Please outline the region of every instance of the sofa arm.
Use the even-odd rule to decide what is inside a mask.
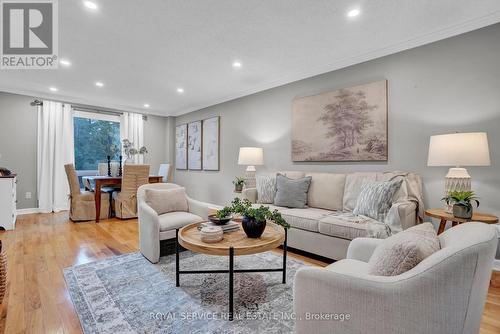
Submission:
[[[192,198],[187,197],[189,212],[193,214],[197,215],[203,219],[206,220],[208,219],[208,215],[212,213],[214,210],[218,210],[222,208],[221,206],[216,205],[192,199]]]
[[[346,258],[349,259],[360,260],[358,261],[368,262],[373,253],[375,249],[384,239],[368,238],[354,238],[349,245]]]
[[[404,230],[416,225],[417,221],[417,206],[415,202],[409,201],[402,202],[397,202],[393,204],[389,212],[393,212],[397,213],[400,222],[403,229]]]
[[[139,244],[141,253],[152,263],[158,263],[160,255],[159,236],[160,229],[158,215],[149,205],[144,202],[140,202],[138,208],[139,234]]]
[[[242,190],[242,195],[243,199],[246,199],[252,203],[256,203],[257,201],[257,189],[255,188],[246,188]]]

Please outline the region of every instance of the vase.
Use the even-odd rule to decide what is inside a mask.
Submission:
[[[454,204],[453,207],[453,215],[458,218],[467,219],[471,219],[473,214],[473,210],[472,205],[465,206],[463,205]]]
[[[258,221],[253,218],[250,218],[246,216],[244,216],[242,220],[242,226],[244,231],[249,238],[259,238],[263,233],[265,229],[266,225],[266,221]]]
[[[239,193],[241,193],[243,188],[243,185],[235,185],[234,192]]]

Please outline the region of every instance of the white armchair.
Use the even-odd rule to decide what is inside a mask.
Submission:
[[[145,202],[145,189],[171,189],[180,187],[179,185],[168,183],[155,183],[143,185],[138,188],[137,194],[139,227],[139,237],[140,251],[150,262],[155,263],[159,262],[160,252],[160,242],[164,242],[172,244],[175,240],[175,230],[191,223],[206,221],[208,217],[209,211],[221,208],[220,207],[192,199],[187,196],[188,208],[188,212],[171,212],[159,215]]]
[[[425,259],[416,267],[401,275],[388,277],[369,275],[367,262],[376,246],[384,240],[362,238],[354,239],[349,246],[347,259],[336,262],[325,268],[303,268],[297,272],[294,284],[294,310],[297,317],[296,326],[296,333],[372,333],[377,334],[408,333],[449,334],[454,333],[469,334],[478,333],[491,273],[497,241],[496,231],[493,227],[482,223],[468,223],[451,228],[439,236],[442,249]],[[337,320],[324,320],[329,317],[337,318]]]

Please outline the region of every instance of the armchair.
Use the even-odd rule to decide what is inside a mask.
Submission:
[[[467,334],[478,333],[491,273],[497,241],[496,231],[493,227],[480,223],[468,223],[454,227],[439,236],[442,249],[423,260],[414,268],[401,275],[388,277],[369,275],[367,262],[376,246],[384,240],[362,238],[354,239],[349,246],[347,259],[336,262],[325,268],[303,268],[297,272],[294,285],[294,310],[297,318],[296,333],[381,333],[385,334],[398,333],[437,333],[444,334],[458,333]],[[338,314],[342,320],[321,320]]]
[[[210,210],[219,209],[220,207],[192,199],[187,196],[188,208],[188,212],[170,212],[159,215],[146,203],[145,195],[146,189],[169,189],[178,188],[181,186],[171,183],[156,183],[152,184],[146,184],[139,187],[137,192],[139,231],[139,237],[140,251],[150,262],[155,263],[159,262],[160,252],[160,243],[173,245],[175,241],[175,233],[176,229],[192,223],[206,221]]]

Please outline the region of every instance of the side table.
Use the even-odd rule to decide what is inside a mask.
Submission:
[[[452,226],[455,226],[461,223],[465,223],[473,221],[477,221],[482,222],[489,224],[496,224],[499,222],[499,218],[495,216],[490,214],[480,213],[473,213],[472,219],[466,219],[460,218],[453,216],[453,214],[445,212],[445,210],[440,208],[433,209],[429,209],[425,211],[425,215],[434,218],[440,219],[440,223],[438,231],[438,235],[444,232],[447,222],[450,221],[452,222]]]

